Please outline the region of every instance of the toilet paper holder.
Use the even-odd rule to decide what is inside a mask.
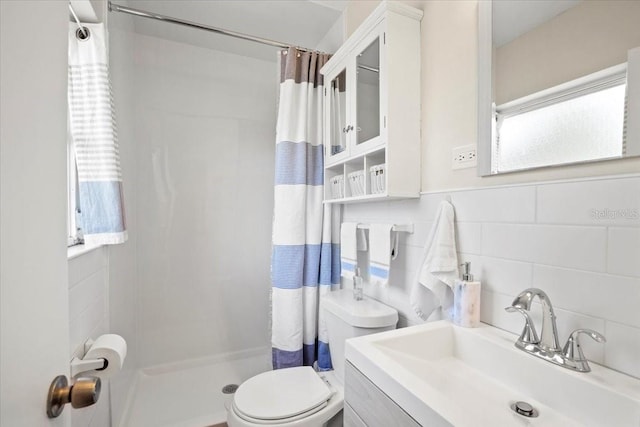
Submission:
[[[70,373],[72,378],[84,372],[95,370],[100,371],[106,369],[108,366],[108,360],[103,358],[89,359],[82,359],[74,355],[70,363]],[[94,340],[88,339],[84,344],[83,358],[89,350],[94,343]]]

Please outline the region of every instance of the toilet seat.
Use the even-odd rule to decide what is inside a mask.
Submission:
[[[240,386],[235,394],[232,406],[235,413],[241,418],[248,422],[256,424],[279,424],[303,419],[320,411],[326,407],[334,392],[311,367],[297,367],[265,372],[249,379]]]
[[[238,416],[244,420],[254,424],[267,425],[271,425],[294,422],[308,417],[320,411],[326,407],[328,403],[324,401],[322,404],[306,412],[290,417],[281,418],[277,419],[259,419],[248,416],[238,409],[235,403],[231,403],[235,412]]]

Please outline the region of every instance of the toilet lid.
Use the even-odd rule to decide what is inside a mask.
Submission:
[[[234,405],[238,411],[250,418],[264,420],[274,420],[288,418],[308,412],[326,403],[332,395],[332,391],[311,367],[295,367],[265,372],[253,377],[241,384],[234,396]]]
[[[321,301],[321,307],[341,319],[349,325],[362,328],[381,328],[395,326],[398,321],[398,312],[393,308],[365,296],[363,300],[355,300],[351,288],[328,292]]]

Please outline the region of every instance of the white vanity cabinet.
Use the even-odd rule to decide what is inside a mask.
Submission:
[[[422,11],[397,2],[382,2],[326,64],[321,70],[325,83],[324,97],[325,201],[343,203],[381,199],[418,197],[420,188],[420,23]]]
[[[416,421],[347,360],[345,372],[345,400],[343,418],[344,416],[344,427],[385,427],[389,426],[402,427],[421,427]]]

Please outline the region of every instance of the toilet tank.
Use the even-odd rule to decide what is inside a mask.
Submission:
[[[345,341],[350,338],[396,329],[398,318],[397,310],[365,296],[363,300],[354,300],[353,293],[349,288],[337,291],[330,292],[321,299],[321,308],[325,317],[329,341],[332,365],[339,380],[344,384]]]

